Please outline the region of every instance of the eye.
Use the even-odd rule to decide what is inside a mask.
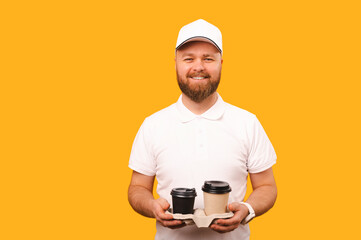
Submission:
[[[213,58],[205,58],[205,61],[213,61]]]

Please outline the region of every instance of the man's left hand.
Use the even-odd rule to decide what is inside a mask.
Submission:
[[[237,202],[234,202],[230,204],[229,203],[228,207],[230,211],[234,212],[234,216],[232,218],[226,219],[217,219],[210,227],[211,229],[220,233],[224,233],[232,231],[238,227],[243,219],[249,214],[248,208],[245,206]]]

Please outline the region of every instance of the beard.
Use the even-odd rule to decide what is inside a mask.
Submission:
[[[183,94],[184,94],[189,97],[192,101],[199,103],[201,102],[214,93],[217,89],[220,82],[221,74],[221,73],[213,79],[211,79],[210,75],[206,74],[198,74],[188,75],[184,78],[180,76],[177,71],[177,78],[178,84]],[[191,84],[187,77],[191,77],[193,76],[207,77],[207,81],[204,83],[203,81],[199,83],[196,82]]]

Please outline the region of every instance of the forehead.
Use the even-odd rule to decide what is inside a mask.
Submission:
[[[197,41],[194,41],[186,43],[177,50],[177,54],[182,55],[194,55],[198,54],[205,55],[215,55],[220,54],[219,50],[212,44],[207,42]]]

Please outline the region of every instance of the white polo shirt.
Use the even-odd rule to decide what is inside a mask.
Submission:
[[[229,199],[229,203],[243,201],[246,193],[247,177],[248,173],[254,173],[261,172],[271,167],[276,161],[276,155],[273,147],[260,123],[254,114],[224,102],[219,95],[216,103],[207,111],[201,115],[195,115],[183,105],[182,94],[176,103],[146,118],[139,130],[134,141],[130,157],[129,167],[135,171],[150,176],[156,176],[158,182],[157,189],[158,195],[172,204],[170,192],[172,188],[182,187],[195,188],[197,192],[197,196],[195,200],[195,208],[203,208],[203,193],[201,188],[205,180],[219,180],[228,182],[232,189]],[[224,234],[219,234],[208,228],[198,228],[194,225],[174,230],[166,228],[157,223],[157,233],[155,239],[180,239],[184,240],[201,239],[211,240],[216,239],[249,239],[249,225],[242,225],[234,231]]]

